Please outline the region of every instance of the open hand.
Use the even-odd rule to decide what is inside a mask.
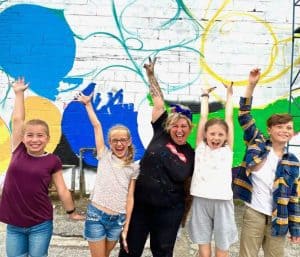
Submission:
[[[22,92],[23,92],[28,88],[29,84],[30,83],[25,84],[25,79],[23,77],[19,77],[17,80],[12,83],[12,86],[15,93]]]
[[[258,82],[260,78],[261,72],[259,68],[255,68],[251,70],[249,74],[249,80],[248,78],[249,84],[250,86],[255,87]]]
[[[85,95],[81,92],[80,92],[75,96],[75,100],[76,98],[77,100],[85,105],[86,105],[91,102],[91,100],[93,96],[93,92],[94,93],[93,91],[89,96]]]

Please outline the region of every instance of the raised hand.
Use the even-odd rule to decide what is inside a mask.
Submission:
[[[261,73],[259,68],[255,68],[251,70],[249,74],[249,79],[248,77],[249,84],[250,86],[255,87],[258,82],[260,78]]]
[[[154,67],[157,59],[156,56],[153,60],[153,62],[150,56],[149,58],[149,64],[147,64],[145,63],[143,67],[145,68],[148,78],[149,76],[153,76],[154,74]]]
[[[94,93],[93,91],[89,96],[84,95],[82,92],[80,92],[75,96],[75,100],[76,99],[83,104],[86,105],[90,103],[93,96],[93,92]]]
[[[228,85],[224,83],[222,83],[227,90],[227,94],[229,95],[233,95],[233,86],[234,82],[232,80],[230,84],[231,85]]]
[[[13,82],[12,86],[15,93],[16,95],[19,92],[23,92],[28,88],[29,84],[30,83],[25,84],[25,79],[22,77],[18,78],[17,80]]]
[[[216,89],[216,87],[212,87],[208,88],[202,88],[202,95],[207,95],[208,96],[212,91]]]

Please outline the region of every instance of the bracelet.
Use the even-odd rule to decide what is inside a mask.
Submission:
[[[72,210],[66,211],[66,214],[70,214],[69,215],[75,212],[76,210],[75,206]]]
[[[200,97],[208,97],[209,99],[209,94],[208,93],[204,93],[200,95],[202,96]]]

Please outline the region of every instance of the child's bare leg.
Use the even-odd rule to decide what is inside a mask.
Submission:
[[[90,241],[88,242],[91,255],[91,257],[106,257],[106,241],[104,238],[103,240],[97,241],[96,242]]]
[[[216,248],[216,257],[229,257],[229,251],[219,250],[221,249]]]
[[[117,242],[118,241],[111,241],[107,240],[106,243],[106,257],[109,257],[110,253],[115,246]]]
[[[199,257],[211,257],[211,244],[200,244],[202,245],[198,245],[199,249]]]

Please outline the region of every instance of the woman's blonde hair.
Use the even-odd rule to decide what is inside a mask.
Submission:
[[[132,139],[130,131],[127,127],[121,124],[118,124],[111,127],[108,132],[108,137],[109,141],[111,140],[111,136],[112,132],[117,130],[121,130],[125,131],[128,137],[131,141],[131,143],[128,147],[128,150],[127,155],[124,161],[125,161],[125,165],[127,165],[131,164],[134,160],[134,156],[135,150],[132,141]]]
[[[177,122],[181,119],[185,119],[186,120],[188,125],[190,129],[191,130],[193,126],[191,120],[185,115],[181,113],[177,113],[176,112],[169,114],[169,115],[164,125],[164,128],[167,133],[169,133],[171,129],[173,124]]]

